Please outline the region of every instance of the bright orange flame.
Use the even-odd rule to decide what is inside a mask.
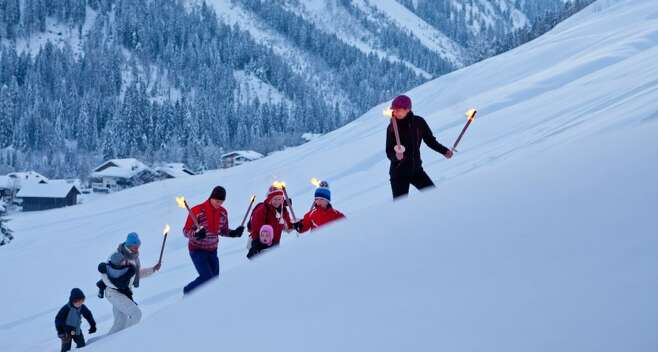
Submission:
[[[182,197],[176,197],[176,201],[179,207],[184,208],[186,208],[185,202],[185,198],[181,196]]]
[[[163,230],[163,235],[165,235],[170,231],[170,227],[169,224],[166,224]]]
[[[392,118],[393,116],[393,110],[391,109],[386,109],[383,111],[383,115],[389,118]]]
[[[316,187],[320,187],[320,182],[317,178],[313,178],[310,180],[311,184],[312,184]]]
[[[274,181],[272,185],[276,188],[281,189],[285,188],[286,187],[286,183],[281,181]]]
[[[470,109],[464,114],[466,115],[468,120],[471,121],[474,119],[477,112],[477,110],[475,109]]]

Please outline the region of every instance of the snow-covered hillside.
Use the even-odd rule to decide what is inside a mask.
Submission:
[[[658,305],[655,298],[658,293],[658,182],[658,109],[654,103],[658,98],[658,9],[652,0],[601,0],[541,38],[508,53],[461,70],[409,91],[416,113],[425,117],[443,144],[451,144],[465,121],[463,111],[474,106],[481,111],[452,161],[424,149],[425,166],[439,188],[393,204],[390,199],[384,144],[384,103],[348,125],[311,142],[242,166],[184,179],[154,183],[104,197],[76,207],[14,216],[11,223],[16,239],[0,250],[0,346],[3,351],[58,351],[53,321],[57,309],[65,303],[72,286],[84,289],[103,335],[111,324],[111,305],[94,297],[97,263],[105,259],[130,230],[143,235],[142,260],[146,266],[157,260],[164,223],[172,224],[163,271],[143,281],[135,296],[145,314],[140,326],[90,344],[88,351],[149,350],[169,351],[218,349],[239,350],[334,351],[338,350],[651,351],[658,349]],[[181,288],[196,276],[180,230],[186,214],[175,205],[174,196],[185,195],[192,204],[205,199],[215,184],[228,187],[227,206],[233,228],[240,220],[252,193],[261,198],[273,179],[286,180],[298,214],[311,205],[311,177],[327,179],[332,186],[334,205],[349,216],[347,221],[299,238],[288,234],[280,248],[251,263],[246,260],[246,239],[224,239],[220,245],[221,278],[183,301]]]

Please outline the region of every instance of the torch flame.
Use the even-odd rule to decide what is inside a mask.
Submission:
[[[386,109],[383,111],[383,115],[389,118],[392,118],[393,116],[393,110],[391,109]]]
[[[320,182],[317,178],[313,178],[310,180],[311,184],[312,184],[316,187],[320,187]]]
[[[464,114],[466,115],[468,120],[472,121],[474,119],[477,112],[477,110],[475,109],[470,109]]]
[[[163,230],[163,235],[166,235],[170,230],[170,225],[168,224],[166,224]]]
[[[176,201],[179,207],[184,208],[186,208],[185,202],[185,198],[182,196],[180,197],[176,197]]]
[[[285,182],[280,181],[277,181],[273,182],[272,186],[279,189],[284,189],[286,186]]]

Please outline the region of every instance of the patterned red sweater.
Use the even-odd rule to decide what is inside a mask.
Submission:
[[[192,208],[192,213],[196,216],[200,226],[203,226],[207,232],[207,237],[201,240],[197,240],[194,236],[196,229],[192,217],[188,215],[186,223],[183,229],[183,233],[189,240],[188,247],[190,251],[198,250],[209,251],[214,251],[218,249],[219,236],[227,236],[229,232],[228,219],[227,210],[220,206],[217,210],[213,207],[209,200]]]

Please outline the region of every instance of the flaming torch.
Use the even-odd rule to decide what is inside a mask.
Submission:
[[[321,181],[320,181],[316,178],[312,178],[310,181],[312,185],[316,187],[317,188],[321,187]],[[313,210],[313,209],[315,205],[315,198],[312,203],[309,211]]]
[[[157,263],[158,267],[162,262],[163,254],[166,242],[168,235],[169,230],[170,232],[170,226],[167,224],[166,224],[163,231],[163,240],[160,253],[159,259]]]
[[[451,151],[455,152],[458,145],[465,133],[468,128],[472,122],[475,118],[477,111],[476,109],[469,109],[465,114],[467,118],[467,121],[460,134],[454,144]]]
[[[279,181],[275,181],[273,184],[274,187],[282,190],[284,194],[285,202],[285,203],[288,207],[293,218],[293,222],[297,222],[297,218],[295,214],[291,204],[289,204],[289,197],[287,191],[285,182]]]
[[[248,216],[251,211],[253,205],[255,201],[256,197],[254,194],[251,198],[248,209],[247,210],[242,220],[241,224],[242,228],[245,224],[246,220]]]
[[[400,139],[398,127],[397,123],[397,119],[393,116],[393,110],[389,109],[383,111],[383,115],[390,118],[391,120],[396,141],[396,145],[393,150],[397,153],[402,154],[405,152],[405,147],[401,144]]]
[[[196,217],[193,213],[184,197],[180,196],[181,197],[176,197],[176,201],[179,207],[187,210],[193,221],[197,229],[201,228]]]

